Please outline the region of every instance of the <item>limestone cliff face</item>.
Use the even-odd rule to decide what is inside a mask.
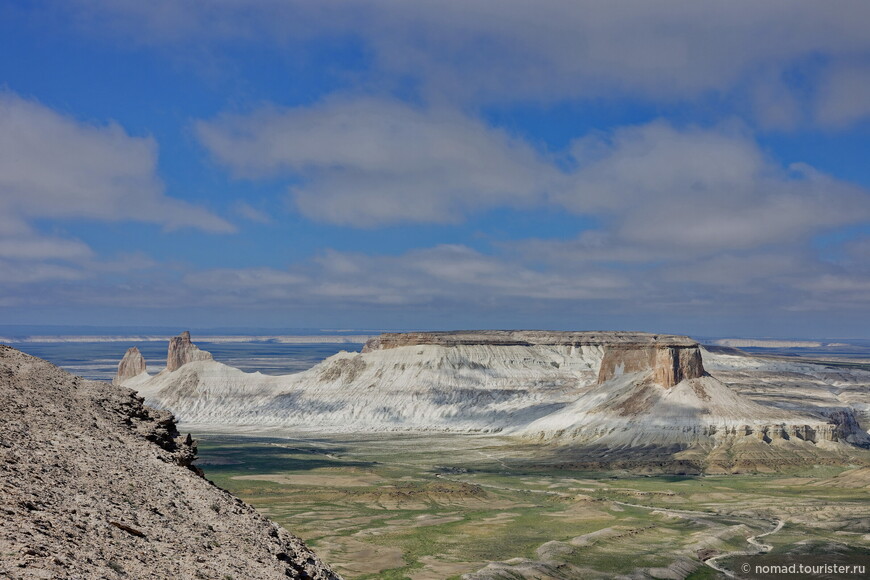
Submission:
[[[190,363],[142,381],[141,376],[126,382],[157,406],[171,410],[184,421],[219,426],[232,424],[301,427],[314,431],[410,431],[497,432],[537,440],[581,446],[628,449],[714,448],[738,442],[765,456],[781,439],[798,446],[811,457],[825,452],[829,443],[870,444],[867,436],[854,421],[832,416],[831,409],[805,411],[766,405],[741,396],[706,371],[700,357],[708,355],[690,337],[624,332],[465,331],[441,332],[388,333],[368,342],[362,352],[339,352],[304,372],[279,377],[246,373],[212,360]],[[185,342],[185,334],[174,340]]]
[[[169,342],[166,367],[168,371],[173,371],[190,362],[212,360],[213,358],[209,352],[201,350],[191,342],[190,331],[184,331],[178,336],[171,338]]]
[[[475,331],[412,332],[406,333],[385,333],[368,341],[362,351],[363,353],[409,346],[432,345],[449,347],[462,346],[564,346],[575,347],[590,346],[621,347],[627,349],[670,346],[679,347],[698,347],[697,343],[686,336],[665,335],[637,332],[603,331],[515,331],[484,330]]]
[[[363,353],[413,346],[433,345],[446,347],[469,346],[524,346],[599,347],[603,349],[604,356],[599,369],[598,382],[602,383],[626,373],[653,371],[653,381],[669,388],[686,379],[699,378],[705,375],[698,343],[687,337],[633,332],[594,331],[588,332],[527,331],[459,331],[455,332],[432,332],[386,333],[368,341],[363,349]]]
[[[705,373],[698,344],[690,346],[665,343],[657,346],[632,346],[612,345],[605,349],[598,377],[599,384],[615,378],[623,374],[641,372],[649,370],[653,372],[653,381],[666,387],[672,387],[684,380],[704,377]]]
[[[117,374],[113,382],[118,385],[125,380],[137,376],[146,371],[146,363],[144,358],[138,348],[134,346],[127,350],[119,365]]]

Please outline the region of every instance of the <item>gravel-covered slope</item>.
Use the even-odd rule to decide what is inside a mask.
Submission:
[[[253,508],[208,482],[189,467],[196,450],[187,438],[178,436],[171,414],[146,407],[130,389],[77,378],[46,362],[0,344],[0,578],[212,579],[296,578],[317,580],[340,579],[297,538],[258,514]]]

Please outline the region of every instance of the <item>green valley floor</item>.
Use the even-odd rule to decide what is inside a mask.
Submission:
[[[502,437],[449,435],[298,436],[293,438],[199,434],[200,465],[209,479],[255,506],[258,510],[301,537],[348,580],[384,579],[439,580],[463,577],[478,580],[504,578],[610,578],[620,575],[659,578],[717,578],[740,569],[743,563],[833,561],[870,564],[870,469],[859,465],[795,469],[789,473],[715,476],[638,476],[626,471],[600,472],[580,471],[543,455],[541,446],[520,446]]]

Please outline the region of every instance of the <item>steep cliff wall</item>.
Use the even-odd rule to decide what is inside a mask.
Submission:
[[[567,346],[571,347],[594,346],[604,347],[617,346],[628,349],[661,346],[696,347],[697,343],[688,337],[672,335],[660,335],[648,333],[611,331],[512,331],[485,330],[481,331],[453,331],[431,332],[385,333],[368,341],[362,351],[363,353],[409,346],[434,345],[447,347],[464,346]]]
[[[599,371],[598,382],[603,383],[626,373],[634,373],[652,371],[654,381],[666,387],[672,387],[684,380],[703,377],[705,373],[698,344],[687,346],[666,343],[661,345],[651,346],[636,346],[610,345],[606,347],[604,355]]]
[[[738,438],[769,444],[776,441],[837,442],[848,432],[851,442],[865,441],[867,435],[838,416],[773,407],[742,397],[705,372],[698,344],[686,337],[622,332],[466,331],[397,334],[389,333],[368,342],[363,353],[340,352],[301,374],[278,376],[245,373],[214,361],[189,362],[175,371],[163,373],[143,382],[141,375],[126,382],[156,404],[177,413],[183,420],[213,426],[239,424],[325,431],[469,431],[510,433],[525,437],[583,444],[596,441],[615,446],[715,445],[718,440]]]
[[[212,356],[209,352],[201,350],[192,343],[189,331],[184,331],[178,336],[171,338],[169,342],[166,367],[167,371],[173,371],[188,363],[198,361],[212,360]]]
[[[385,333],[368,341],[361,352],[366,353],[413,346],[440,346],[444,347],[473,346],[499,347],[522,346],[600,347],[605,353],[599,367],[598,382],[602,383],[627,373],[652,371],[655,381],[667,387],[673,386],[685,379],[699,378],[705,375],[698,343],[685,336],[663,335],[635,332],[592,331],[587,332],[531,331],[452,331],[442,332]]]
[[[138,376],[146,371],[146,361],[136,346],[129,348],[120,362],[116,376],[113,382],[116,384],[121,384],[126,380]]]

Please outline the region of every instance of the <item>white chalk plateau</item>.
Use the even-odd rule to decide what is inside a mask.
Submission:
[[[591,444],[618,447],[714,445],[739,438],[766,443],[823,446],[869,443],[862,419],[870,399],[846,400],[834,393],[847,374],[850,386],[870,384],[870,373],[837,371],[836,378],[823,366],[707,352],[689,338],[638,333],[481,332],[385,334],[368,342],[361,352],[339,352],[304,372],[280,376],[247,373],[213,360],[203,360],[204,353],[190,343],[190,361],[174,353],[176,369],[152,376],[145,372],[118,379],[123,385],[137,390],[149,404],[172,411],[181,421],[226,430],[256,427],[328,432],[427,431],[501,433],[528,440],[574,445]],[[813,382],[813,392],[824,391],[828,398],[820,405],[815,398],[801,402],[787,383],[777,386],[771,377],[789,377],[797,374]],[[748,376],[764,376],[758,385],[781,394],[767,402],[761,393],[748,394],[743,382]],[[736,388],[717,377],[738,378]]]

